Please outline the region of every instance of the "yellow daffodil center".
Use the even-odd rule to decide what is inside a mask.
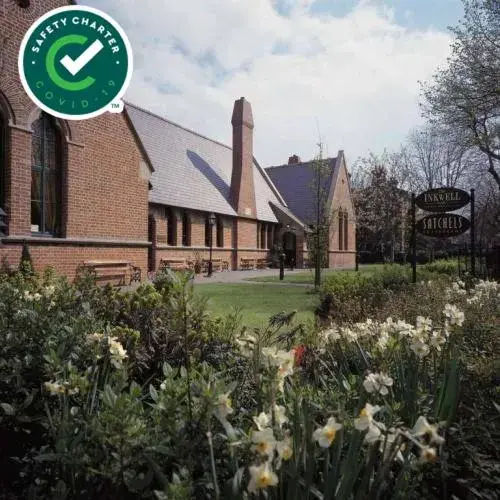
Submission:
[[[362,409],[361,409],[360,413],[360,417],[367,417],[368,415],[368,413],[366,409],[364,408]]]
[[[271,483],[271,478],[269,474],[265,472],[259,476],[259,485],[261,488],[265,488],[269,486]]]
[[[434,450],[425,450],[424,453],[424,457],[426,461],[433,462],[437,460],[437,455]]]
[[[291,448],[288,447],[284,449],[282,453],[282,457],[284,460],[288,460],[290,459],[292,455],[292,451]]]
[[[327,428],[325,431],[325,436],[327,439],[330,442],[334,440],[336,435],[336,430],[332,428]]]
[[[264,441],[261,442],[257,444],[257,448],[260,453],[262,453],[266,452],[268,447],[267,448],[267,443]]]

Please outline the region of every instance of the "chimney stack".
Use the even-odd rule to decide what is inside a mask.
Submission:
[[[298,156],[294,154],[294,155],[289,157],[288,162],[289,165],[296,164],[302,163],[301,162],[301,158]]]
[[[253,173],[253,130],[254,126],[251,105],[243,96],[235,102],[231,121],[233,129],[233,163],[230,192],[230,199],[233,207],[238,215],[251,218],[256,218],[256,206]]]

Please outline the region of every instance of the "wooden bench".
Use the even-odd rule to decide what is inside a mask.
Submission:
[[[184,271],[192,269],[192,264],[185,259],[173,259],[161,259],[160,262],[159,269],[163,269],[167,268],[178,271]]]
[[[251,258],[241,258],[240,261],[240,268],[243,270],[255,269],[256,265],[255,259]]]
[[[257,269],[264,269],[268,267],[268,263],[267,259],[263,258],[260,258],[256,260],[256,265]]]
[[[224,262],[220,259],[212,259],[212,271],[215,272],[222,271],[224,266]],[[207,259],[203,259],[202,264],[202,271],[204,272],[208,272],[209,260]]]
[[[131,265],[129,261],[111,260],[92,260],[90,261],[85,261],[80,268],[81,270],[90,272],[92,274],[96,281],[111,283],[117,281],[116,285],[125,285],[128,277],[132,274],[130,270]]]

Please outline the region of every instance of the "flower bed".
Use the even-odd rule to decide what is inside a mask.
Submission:
[[[240,325],[236,312],[221,318],[210,318],[192,291],[188,276],[166,272],[151,285],[143,285],[133,294],[98,288],[85,276],[76,286],[49,274],[39,277],[18,275],[0,277],[0,405],[2,454],[0,488],[14,498],[243,498],[247,497],[344,499],[357,498],[442,498],[444,494],[487,494],[495,489],[495,440],[498,436],[498,417],[490,421],[472,420],[465,410],[472,386],[480,404],[494,385],[491,381],[477,391],[477,383],[488,379],[498,337],[500,288],[496,282],[478,282],[467,288],[460,282],[427,282],[395,292],[382,308],[395,314],[348,322],[339,320],[319,329],[290,326],[292,316],[282,313],[271,319],[267,329],[249,331]],[[482,462],[481,469],[461,459],[470,452]],[[490,443],[477,443],[477,429],[489,432]]]

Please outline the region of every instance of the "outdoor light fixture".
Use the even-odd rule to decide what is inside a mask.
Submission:
[[[211,213],[208,218],[208,220],[210,228],[210,252],[209,257],[208,272],[207,277],[211,277],[213,273],[212,253],[213,243],[213,226],[215,225],[216,221],[216,217],[214,213]]]

